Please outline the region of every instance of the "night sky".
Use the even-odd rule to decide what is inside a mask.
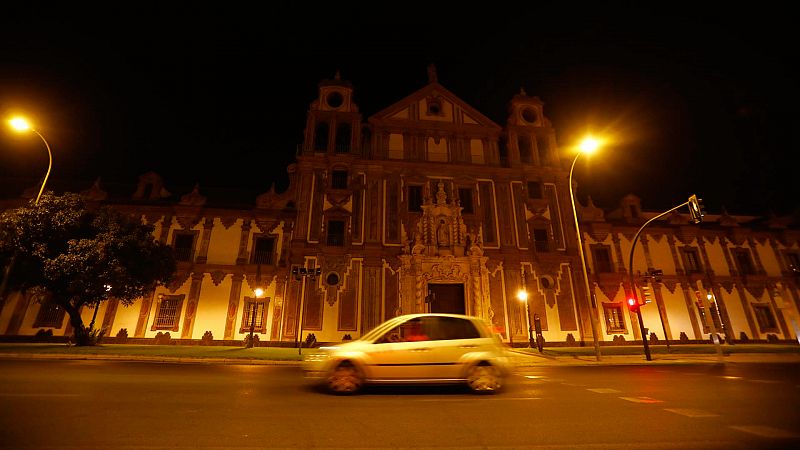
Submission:
[[[48,186],[85,190],[99,176],[105,186],[134,185],[139,175],[152,170],[164,176],[168,190],[179,197],[199,182],[202,189],[243,189],[250,202],[274,182],[281,188],[287,184],[285,170],[302,138],[307,108],[317,95],[317,84],[338,72],[355,87],[355,99],[365,119],[427,84],[427,64],[436,63],[440,84],[502,126],[507,120],[509,99],[521,89],[542,99],[564,153],[588,130],[616,138],[596,156],[580,161],[575,174],[582,201],[590,194],[597,205],[612,210],[628,192],[640,196],[645,210],[666,210],[697,192],[711,214],[726,208],[731,214],[788,214],[798,210],[797,152],[800,97],[794,15],[770,2],[732,11],[730,2],[698,8],[693,2],[640,7],[635,2],[538,7],[534,1],[465,10],[464,1],[454,10],[425,3],[386,3],[396,10],[373,10],[379,3],[339,3],[325,7],[309,3],[266,2],[260,7],[228,2],[223,6],[200,8],[191,3],[167,6],[161,3],[80,6],[4,6],[0,16],[0,115],[22,112],[32,117],[54,151],[54,166]],[[47,154],[39,138],[12,135],[4,126],[0,136],[0,195],[18,196],[21,186],[36,186],[47,167]]]

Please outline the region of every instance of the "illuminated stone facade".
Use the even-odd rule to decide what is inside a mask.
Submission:
[[[144,174],[130,200],[109,199],[98,182],[83,194],[91,201],[108,202],[155,225],[155,237],[174,246],[180,260],[177,281],[124,308],[112,300],[99,307],[98,323],[111,337],[175,339],[215,342],[243,341],[252,326],[261,343],[289,345],[312,334],[321,343],[356,338],[384,320],[399,314],[426,311],[465,313],[487,318],[506,341],[527,342],[525,308],[515,295],[521,289],[527,290],[531,321],[537,317],[547,343],[593,343],[591,316],[596,315],[600,341],[642,340],[636,317],[624,306],[631,241],[642,223],[659,213],[642,211],[639,199],[629,195],[609,214],[591,204],[578,207],[594,301],[587,301],[577,249],[568,182],[570,154],[561,151],[540,100],[523,92],[512,97],[505,126],[498,125],[442,86],[431,67],[428,85],[364,120],[353,100],[353,86],[337,77],[320,83],[317,97],[309,107],[303,142],[298,148],[296,162],[289,167],[290,185],[284,193],[266,192],[248,209],[208,207],[199,187],[174,202],[159,174]],[[794,341],[798,332],[798,268],[800,264],[799,231],[788,219],[710,215],[702,225],[692,225],[685,210],[649,225],[637,244],[634,262],[637,283],[651,292],[652,302],[642,307],[645,326],[661,342],[666,334],[671,341],[707,340],[713,324],[731,339]],[[5,297],[0,314],[0,333],[15,336],[51,329],[56,336],[72,334],[66,319],[19,292]],[[651,269],[662,269],[660,280],[640,276]],[[700,297],[710,294],[710,324]],[[264,287],[265,295],[255,298],[256,286]],[[94,311],[83,311],[88,324]],[[6,201],[6,208],[22,202]]]

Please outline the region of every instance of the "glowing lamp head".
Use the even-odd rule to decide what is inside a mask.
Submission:
[[[517,294],[517,297],[519,301],[523,302],[527,300],[528,296],[527,292],[523,290],[519,290]]]
[[[580,151],[585,154],[591,154],[597,150],[600,145],[600,141],[593,137],[589,136],[583,139],[579,146]]]
[[[254,293],[257,298],[262,296],[264,294],[264,290],[263,289],[259,287],[254,290]]]
[[[21,117],[15,117],[8,121],[12,128],[19,132],[23,132],[31,129],[31,125],[27,120]]]

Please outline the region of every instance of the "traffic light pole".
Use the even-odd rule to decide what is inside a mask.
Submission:
[[[690,210],[697,201],[696,196],[692,195],[688,201],[681,204],[648,220],[645,224],[641,226],[634,237],[630,251],[629,262],[629,286],[632,297],[636,302],[636,307],[635,311],[637,315],[644,348],[645,356],[647,361],[651,361],[652,359],[646,334],[641,313],[641,304],[639,303],[638,294],[636,290],[634,279],[633,263],[635,247],[641,233],[650,223],[684,206],[690,206]],[[692,213],[693,220],[696,220],[699,224],[699,219],[695,219],[695,214]]]

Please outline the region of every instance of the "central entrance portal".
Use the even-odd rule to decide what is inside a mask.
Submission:
[[[430,306],[430,312],[439,313],[466,314],[465,305],[464,284],[428,284],[429,295],[433,293]]]

